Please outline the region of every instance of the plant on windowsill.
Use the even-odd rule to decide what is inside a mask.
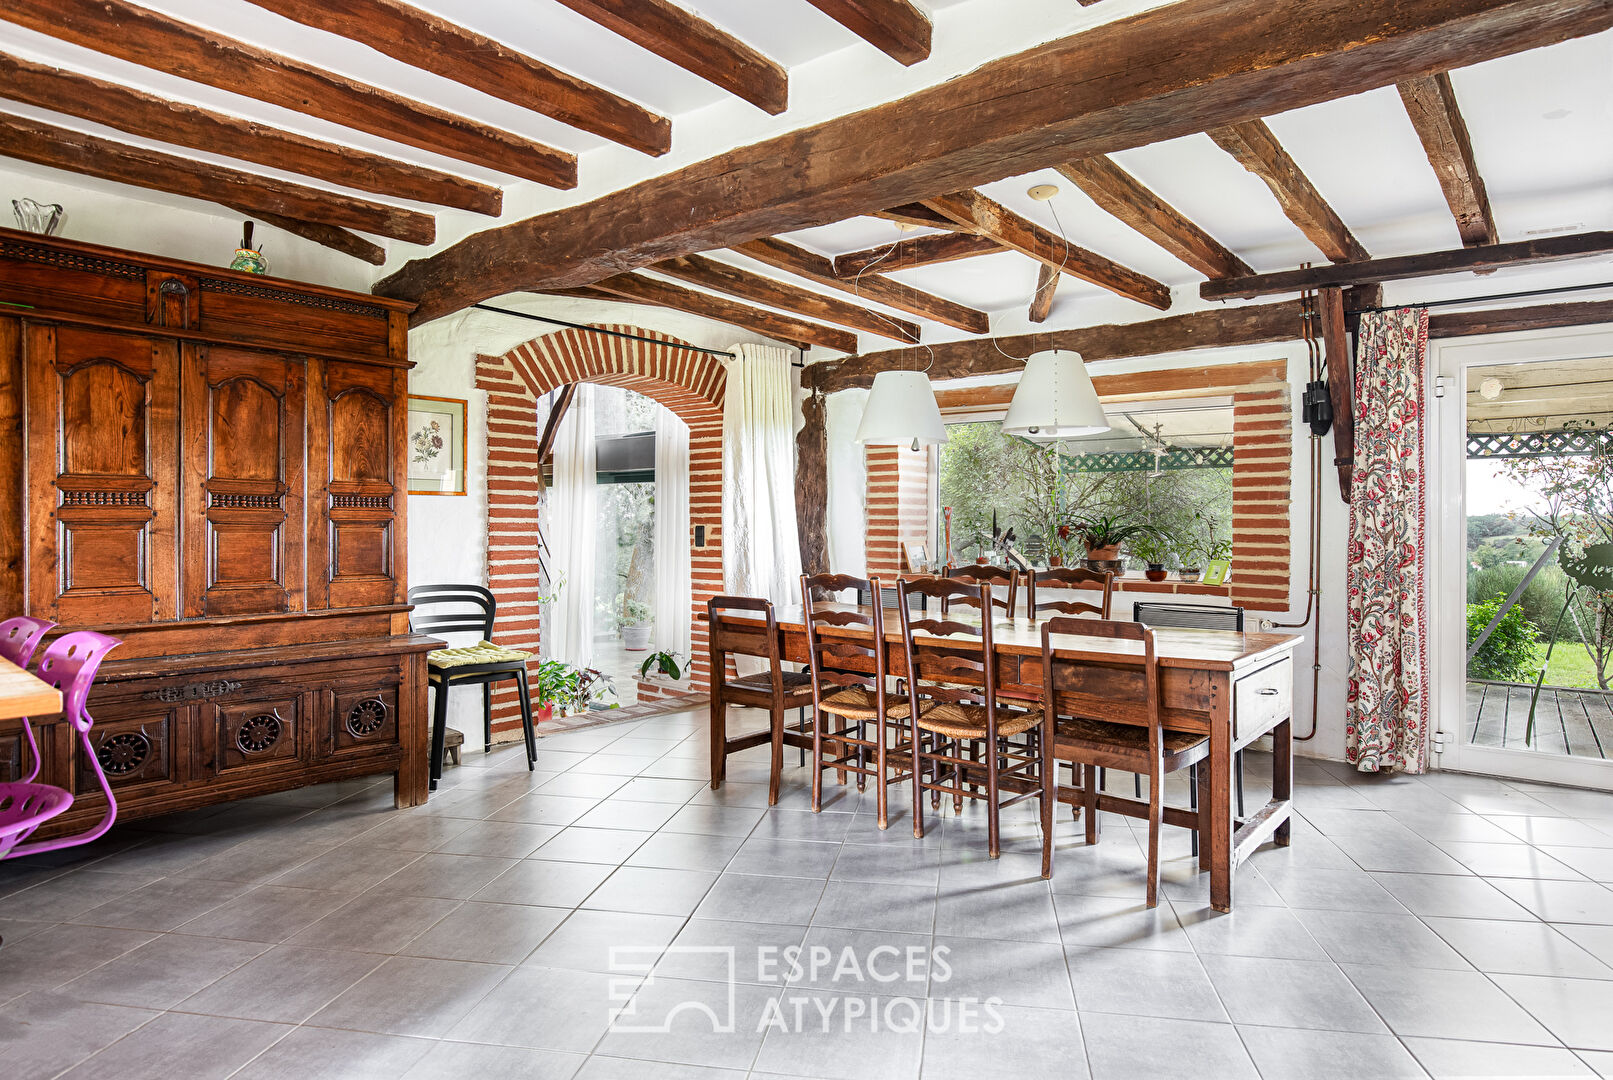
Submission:
[[[1166,567],[1172,548],[1172,540],[1161,531],[1140,534],[1133,538],[1129,546],[1130,555],[1146,563],[1145,577],[1152,582],[1164,582],[1168,576]]]
[[[1143,536],[1158,536],[1160,531],[1153,526],[1143,523],[1127,524],[1118,514],[1106,514],[1074,526],[1085,546],[1088,569],[1100,571],[1113,571],[1118,575],[1123,573],[1123,564],[1119,557],[1121,545]]]

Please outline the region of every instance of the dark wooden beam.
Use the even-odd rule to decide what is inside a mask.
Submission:
[[[386,252],[383,248],[346,229],[320,223],[303,221],[260,210],[256,211],[238,206],[229,207],[266,224],[374,265],[384,264]]]
[[[1157,244],[1179,260],[1212,279],[1250,274],[1253,269],[1107,156],[1100,155],[1059,165],[1058,171],[1090,197],[1099,207]]]
[[[1464,246],[1475,246],[1498,243],[1499,235],[1483,180],[1476,163],[1468,129],[1458,105],[1449,74],[1443,72],[1402,80],[1398,85],[1399,92],[1456,221]]]
[[[989,331],[989,317],[985,313],[877,275],[865,275],[860,279],[843,279],[836,277],[832,259],[776,238],[766,238],[735,246],[734,251],[809,280],[833,287],[871,301],[976,334]]]
[[[1300,339],[1302,310],[1298,300],[1266,304],[1197,312],[1126,324],[1114,324],[1071,330],[1039,331],[1028,334],[947,342],[924,348],[897,349],[807,365],[802,372],[802,387],[825,393],[870,386],[877,372],[928,364],[931,379],[939,380],[1019,371],[1029,354],[1051,348],[1080,352],[1087,362],[1145,356],[1201,349],[1273,343]]]
[[[546,420],[537,448],[538,461],[540,466],[548,459],[553,450],[560,424],[573,401],[577,391],[578,383],[566,383],[560,388]]]
[[[796,502],[800,553],[803,572],[807,574],[827,573],[829,568],[826,518],[828,499],[827,454],[825,398],[821,393],[807,394],[802,402],[803,425],[796,437]]]
[[[701,255],[693,255],[654,264],[653,270],[689,283],[826,322],[907,343],[920,341],[920,328],[914,323],[880,314],[869,309],[809,290],[800,288]]]
[[[430,215],[111,141],[15,115],[0,113],[0,155],[149,189],[201,199],[254,214],[268,213],[295,220],[363,231],[419,244],[431,244],[436,229]]]
[[[1331,285],[1353,285],[1438,276],[1599,256],[1613,252],[1613,230],[1545,237],[1516,242],[1298,269],[1202,283],[1200,295],[1207,299],[1230,299],[1299,292]]]
[[[350,147],[327,142],[43,64],[0,54],[0,85],[9,99],[100,123],[128,133],[192,149],[200,149],[369,192],[496,216],[501,212],[502,194],[499,188]]]
[[[1351,0],[1178,0],[996,61],[906,97],[740,147],[599,198],[482,232],[405,267],[378,284],[377,292],[418,302],[413,321],[426,321],[514,289],[550,290],[582,285],[632,267],[878,212],[943,191],[975,186],[1069,161],[1179,137],[1388,85],[1412,75],[1461,66],[1601,31],[1613,26],[1613,9],[1606,0],[1400,0],[1384,5]]]
[[[1353,407],[1353,351],[1345,323],[1345,299],[1341,288],[1331,287],[1319,291],[1319,310],[1327,373],[1328,388],[1333,410],[1333,432],[1335,457],[1341,496],[1346,503],[1350,503],[1353,476],[1354,438]]]
[[[1429,321],[1429,337],[1435,339],[1536,330],[1586,325],[1613,324],[1613,299],[1581,302],[1571,302],[1479,311],[1432,314]]]
[[[0,19],[121,59],[392,140],[552,186],[566,188],[576,186],[576,157],[571,154],[328,72],[120,0],[11,0],[0,8]]]
[[[1039,268],[1037,286],[1028,310],[1028,318],[1030,322],[1039,324],[1046,321],[1050,314],[1061,272],[1044,262]]]
[[[903,65],[908,67],[929,57],[931,49],[932,27],[929,18],[908,0],[807,0],[815,7]]]
[[[820,345],[842,353],[854,353],[858,347],[856,334],[677,286],[632,273],[610,277],[595,283],[595,287],[631,301],[665,307],[739,326],[803,349]]]
[[[391,0],[248,0],[258,6],[305,25],[356,41],[403,63],[551,117],[563,123],[651,155],[665,154],[671,146],[671,122],[638,104],[421,9]]]
[[[838,256],[833,260],[834,272],[839,277],[853,277],[871,268],[880,273],[931,265],[1008,250],[1005,246],[987,237],[967,232],[932,233],[900,240],[892,244]]]
[[[1213,129],[1207,132],[1218,145],[1267,185],[1286,215],[1327,258],[1335,262],[1368,259],[1370,255],[1284,149],[1263,120],[1257,119]]]
[[[558,0],[567,7],[670,62],[774,115],[784,111],[788,102],[787,72],[782,66],[741,41],[668,0]]]
[[[868,215],[909,225],[953,231],[964,231],[961,226],[919,202],[913,202],[872,212]]]
[[[1161,310],[1169,308],[1171,300],[1169,287],[1093,252],[1071,243],[976,191],[967,190],[924,200],[926,205],[947,217],[1051,267],[1056,271],[1080,278],[1122,296]]]

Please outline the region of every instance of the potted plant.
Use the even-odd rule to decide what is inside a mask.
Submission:
[[[609,709],[619,707],[617,702],[606,703],[601,700],[607,695],[615,695],[614,679],[595,668],[586,668],[578,671],[570,702],[571,711],[580,712],[593,708]]]
[[[1123,573],[1123,566],[1119,557],[1120,546],[1135,537],[1158,534],[1158,529],[1148,524],[1126,524],[1117,514],[1106,514],[1075,526],[1076,530],[1086,547],[1086,557],[1088,568],[1100,571],[1112,570],[1118,575]]]
[[[675,681],[682,678],[682,662],[678,653],[667,650],[652,652],[641,664],[639,670],[640,677],[648,679],[662,677]]]
[[[650,605],[640,599],[629,597],[623,601],[621,617],[621,634],[624,648],[628,651],[642,651],[648,649],[651,631],[652,611]]]
[[[1190,541],[1184,541],[1179,545],[1178,558],[1179,567],[1177,571],[1178,579],[1187,582],[1198,582],[1202,572],[1200,546]]]
[[[582,673],[576,667],[557,660],[546,660],[539,664],[535,685],[538,709],[536,718],[538,722],[547,722],[553,719],[554,711],[558,705],[564,712],[575,699]]]
[[[1145,575],[1148,581],[1161,582],[1167,579],[1166,561],[1169,557],[1171,546],[1170,540],[1162,533],[1158,532],[1140,533],[1130,542],[1130,554],[1146,564]]]

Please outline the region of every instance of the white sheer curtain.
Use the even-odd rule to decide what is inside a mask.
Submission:
[[[655,560],[655,595],[653,643],[657,650],[675,651],[688,658],[691,638],[691,566],[689,500],[689,427],[666,407],[658,407],[655,416],[654,541]]]
[[[548,494],[545,532],[551,552],[550,585],[559,589],[543,639],[551,658],[582,666],[591,659],[594,624],[595,542],[597,527],[597,471],[592,387],[581,383],[557,433],[554,454],[554,482]]]
[[[801,568],[795,506],[795,466],[790,351],[781,348],[746,344],[734,347],[736,358],[727,363],[723,455],[723,553],[725,589],[728,593],[768,598],[777,605],[798,604]]]

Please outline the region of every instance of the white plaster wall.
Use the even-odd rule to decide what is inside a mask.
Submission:
[[[10,200],[27,197],[44,204],[59,203],[66,209],[56,235],[69,239],[227,268],[241,239],[244,216],[205,203],[143,190],[13,160],[0,163],[0,218],[7,227],[16,227]],[[257,222],[253,242],[260,244],[274,276],[368,293],[376,271],[375,266]]]

